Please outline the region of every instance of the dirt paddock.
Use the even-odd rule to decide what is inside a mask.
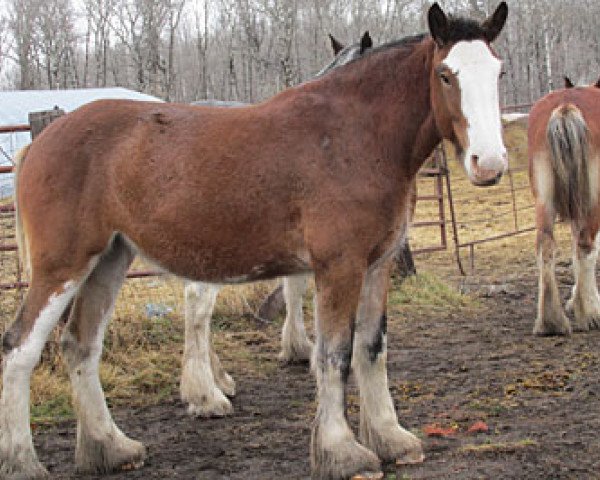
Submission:
[[[465,301],[405,306],[396,286],[390,298],[389,367],[390,386],[401,424],[423,438],[427,457],[422,465],[406,467],[385,466],[386,479],[600,479],[600,331],[564,337],[536,338],[531,333],[535,311],[536,269],[531,252],[498,274],[490,263],[485,265],[482,273],[460,280],[453,276],[447,281],[469,293]],[[264,359],[261,367],[248,369],[243,362],[233,361],[232,352],[220,351],[238,386],[234,417],[219,419],[190,419],[174,394],[157,405],[134,408],[119,407],[112,409],[118,424],[129,435],[146,443],[150,455],[143,469],[109,475],[110,479],[174,478],[211,480],[230,479],[308,479],[310,427],[315,408],[314,397],[315,385],[306,365],[282,367],[276,361],[278,325],[258,328],[253,335],[238,333],[251,356]],[[71,420],[36,430],[35,442],[41,458],[56,479],[99,478],[74,474],[75,423]],[[561,259],[558,269],[562,295],[566,297],[572,283],[568,261]],[[349,418],[356,429],[358,418],[358,397],[354,386],[349,396]],[[476,422],[480,422],[479,432],[468,432]],[[532,246],[531,236],[517,241]]]

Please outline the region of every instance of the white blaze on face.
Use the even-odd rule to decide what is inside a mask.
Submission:
[[[498,80],[501,68],[501,61],[494,56],[486,43],[480,40],[461,41],[454,45],[443,62],[457,77],[460,89],[462,113],[467,123],[467,137],[468,145],[464,156],[465,167],[470,179],[477,182],[477,174],[474,170],[472,160],[474,156],[478,159],[477,164],[479,168],[498,173],[503,173],[508,166],[507,161],[506,149],[503,143],[498,91]]]

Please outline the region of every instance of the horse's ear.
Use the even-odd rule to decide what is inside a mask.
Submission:
[[[373,43],[369,33],[369,31],[365,31],[365,32],[361,39],[360,48],[360,52],[361,54],[373,46]]]
[[[574,86],[574,85],[568,76],[564,76],[564,88],[568,89],[569,88],[573,88]]]
[[[508,8],[507,4],[504,0],[498,6],[493,14],[489,17],[482,23],[482,27],[485,33],[485,37],[488,42],[491,43],[496,39],[502,30],[505,24],[507,18],[508,12]]]
[[[336,55],[342,50],[345,48],[343,44],[338,41],[333,35],[329,34],[329,36],[331,43],[332,48],[334,52],[334,55]]]
[[[448,20],[445,14],[436,1],[430,8],[428,12],[428,23],[430,34],[439,47],[442,48],[447,41],[448,25]]]
[[[596,88],[600,88],[600,77],[594,85]]]

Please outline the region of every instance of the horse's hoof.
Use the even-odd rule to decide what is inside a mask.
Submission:
[[[591,330],[595,330],[600,328],[600,314],[596,313],[581,316],[581,318],[576,318],[573,324],[573,331],[578,332],[587,332]]]
[[[537,336],[565,336],[572,335],[573,329],[568,318],[561,311],[560,314],[556,319],[536,319],[533,330],[533,334]]]
[[[286,364],[306,364],[310,363],[311,358],[313,349],[313,343],[307,340],[301,345],[295,345],[292,347],[285,348],[285,346],[278,355],[278,359],[281,363]]]
[[[235,397],[236,393],[236,384],[232,377],[229,374],[225,373],[223,375],[216,378],[215,381],[218,387],[226,396],[230,398]]]
[[[88,429],[79,428],[75,457],[77,469],[80,473],[93,474],[101,474],[142,468],[147,454],[145,446],[140,442],[129,438],[115,427],[113,431],[101,438],[90,433]]]
[[[36,460],[25,465],[15,465],[10,462],[4,462],[0,460],[0,478],[8,480],[40,480],[49,478],[48,472],[40,462]]]
[[[311,445],[311,456],[312,478],[320,480],[345,480],[364,473],[374,474],[381,471],[381,463],[376,454],[356,441],[348,428],[346,436],[329,438],[323,436],[318,421],[313,429]]]
[[[382,424],[380,422],[378,427],[371,421],[371,417],[361,411],[360,434],[361,443],[376,454],[383,463],[410,464],[422,462],[424,458],[423,449],[421,440],[409,431],[402,428],[395,420]]]
[[[190,402],[188,406],[188,414],[191,416],[206,418],[218,418],[228,416],[233,414],[233,407],[228,398],[221,393],[220,397],[211,402],[196,403]]]

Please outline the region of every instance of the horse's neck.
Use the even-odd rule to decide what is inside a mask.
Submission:
[[[414,176],[441,139],[434,120],[430,95],[430,75],[434,49],[432,40],[425,40],[413,47],[412,52],[407,55],[399,49],[376,53],[345,68],[346,72],[342,71],[333,73],[331,78],[336,80],[335,90],[342,95],[350,91],[356,102],[362,104],[362,108],[354,108],[353,112],[360,111],[374,122],[383,150],[392,162],[400,162],[404,175]],[[405,56],[400,60],[394,60],[393,55]]]

